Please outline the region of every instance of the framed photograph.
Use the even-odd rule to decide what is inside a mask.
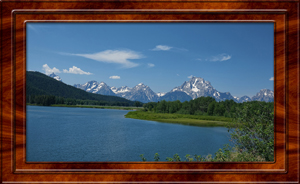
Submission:
[[[3,0],[1,7],[1,183],[8,183],[151,183],[237,183],[299,183],[299,108],[299,0],[284,2],[266,1],[262,2],[254,1],[99,1],[17,1]],[[235,126],[243,126],[237,132]],[[234,113],[236,121],[231,121]],[[229,151],[227,145],[235,151]],[[256,117],[255,113],[264,114]]]

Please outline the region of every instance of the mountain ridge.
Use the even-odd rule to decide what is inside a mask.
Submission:
[[[27,71],[26,72],[26,96],[37,95],[51,95],[59,97],[78,99],[85,100],[92,100],[110,102],[115,102],[128,103],[128,104],[133,106],[134,102],[121,97],[113,96],[109,96],[97,94],[90,93],[59,81],[49,76],[39,72]]]
[[[207,81],[200,77],[193,77],[188,81],[186,81],[181,85],[172,89],[170,92],[164,93],[154,93],[150,87],[142,83],[140,83],[132,88],[127,86],[123,86],[118,88],[114,87],[110,87],[102,81],[110,90],[114,95],[125,98],[129,100],[136,101],[140,101],[144,103],[151,102],[155,102],[163,100],[169,100],[176,101],[174,100],[186,101],[186,100],[198,98],[202,96],[210,96],[216,99],[216,101],[234,100],[236,102],[240,103],[248,101],[268,101],[266,102],[274,101],[274,91],[267,89],[262,89],[255,95],[251,98],[247,96],[243,96],[240,98],[232,96],[229,92],[220,92],[213,87],[209,81]],[[109,95],[107,91],[103,91],[97,94]],[[73,86],[79,88],[80,88],[79,83]],[[89,89],[83,88],[87,91],[91,91],[93,89]]]

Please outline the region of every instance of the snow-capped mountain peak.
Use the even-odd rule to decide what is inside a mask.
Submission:
[[[170,100],[172,101],[177,100],[184,101],[201,97],[202,96],[208,96],[212,97],[216,99],[216,101],[233,100],[240,103],[248,101],[274,101],[274,92],[267,89],[263,89],[251,98],[247,96],[238,97],[234,97],[228,92],[219,92],[213,87],[209,81],[207,81],[200,77],[192,77],[189,81],[185,81],[182,85],[174,88],[168,93],[154,93],[149,86],[142,83],[138,84],[132,88],[126,86],[118,87],[120,88],[106,86],[108,85],[103,82],[99,83],[96,81],[90,81],[82,85],[78,84],[74,85],[76,87],[84,90],[88,92],[106,95],[114,95],[118,96],[134,101],[140,101],[144,103],[163,100]]]
[[[50,74],[49,76],[57,80],[58,81],[62,82],[62,80],[59,76],[54,73]]]
[[[234,98],[229,92],[225,92],[225,93],[217,91],[211,84],[209,81],[205,81],[203,78],[199,77],[192,77],[189,81],[185,81],[182,85],[173,89],[172,92],[176,91],[180,91],[184,92],[188,95],[194,99],[203,96],[209,96],[213,97],[218,101],[222,101],[227,99],[229,100]]]
[[[243,97],[239,98],[238,102],[241,103],[249,101],[252,101],[250,97],[248,96],[241,96]]]
[[[235,96],[233,96],[236,101],[237,101],[241,98]]]
[[[85,91],[98,94],[106,95],[110,95],[114,96],[115,94],[106,83],[102,82],[100,83],[94,80],[90,81],[86,83],[81,85],[82,84],[75,84],[74,87],[79,88]]]
[[[117,95],[133,101],[140,101],[145,103],[158,100],[158,96],[150,89],[150,87],[142,83],[139,83],[139,84],[135,86],[132,88],[126,87],[128,86],[123,86],[119,88],[112,88],[112,89],[116,95],[117,93]]]
[[[204,80],[203,78],[199,77],[192,77],[189,81],[185,81],[182,85],[173,89],[172,92],[176,91],[180,91],[184,92],[188,95],[192,97],[194,99],[203,96],[220,96],[215,89],[211,86],[210,82]]]
[[[272,90],[266,89],[262,89],[254,96],[253,96],[251,100],[254,101],[263,101],[270,102],[274,101],[274,92]]]

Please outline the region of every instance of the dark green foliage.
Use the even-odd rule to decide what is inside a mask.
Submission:
[[[139,107],[141,107],[143,104],[140,102],[139,101],[135,101],[134,104],[134,106]]]
[[[208,110],[207,114],[212,116],[214,114],[214,110],[217,103],[218,102],[213,102],[209,104],[208,109]]]
[[[216,103],[215,106],[213,114],[217,116],[223,116],[225,111],[225,108],[223,104],[221,103]]]
[[[146,159],[142,153],[140,156],[142,160],[142,161],[146,161]]]
[[[167,101],[163,100],[158,102],[151,102],[144,104],[143,103],[144,111],[149,111],[157,113],[165,113],[174,114],[172,113],[180,114],[199,115],[220,116],[224,116],[230,118],[234,117],[236,110],[237,107],[242,107],[246,104],[251,103],[261,103],[256,101],[252,102],[237,103],[233,100],[227,100],[218,102],[217,103],[213,97],[200,97],[193,100],[182,102],[178,101],[180,100],[174,101]],[[271,102],[261,102],[269,105],[270,104],[274,104]]]
[[[174,158],[167,157],[166,159],[167,161],[176,162],[180,162],[181,160],[181,159],[177,153],[172,157]]]
[[[159,161],[160,159],[159,154],[157,153],[155,153],[154,157],[154,161]]]
[[[211,97],[201,97],[194,99],[189,102],[191,105],[191,113],[189,114],[195,114],[196,111],[200,112],[207,113],[209,104],[216,101],[215,100],[215,99]]]
[[[100,105],[121,106],[133,106],[134,102],[121,97],[111,96],[89,93],[82,90],[66,84],[62,82],[56,80],[48,76],[38,72],[26,71],[26,93],[27,103],[34,104],[44,105],[59,104],[65,104],[74,105],[78,104],[83,105]],[[55,96],[55,102],[52,101]],[[143,104],[139,104],[140,106]]]
[[[200,155],[195,154],[194,157],[196,161],[205,161],[205,158]]]
[[[259,102],[253,102],[249,103],[244,103],[244,105],[236,109],[236,114],[234,120],[231,124],[230,128],[231,132],[231,137],[240,152],[245,152],[249,153],[255,157],[260,157],[268,161],[274,161],[274,110],[273,103]],[[237,127],[239,128],[232,128]]]
[[[45,106],[49,106],[53,104],[56,104],[57,100],[58,101],[55,96],[51,95],[40,95],[36,96],[34,95],[30,95],[32,96],[27,96],[27,102],[32,104],[36,104]]]
[[[178,154],[176,154],[172,157],[167,157],[166,160],[170,162],[181,162],[179,161],[188,162],[255,162],[259,162],[268,161],[261,157],[256,155],[254,155],[248,152],[240,152],[237,147],[231,147],[227,144],[226,144],[223,149],[220,149],[216,152],[214,157],[210,154],[204,157],[204,156],[199,155],[195,154],[194,157],[188,154],[185,156],[185,160],[181,160],[181,159]],[[142,158],[142,161],[146,161],[146,159],[143,155],[143,154],[139,156]],[[155,156],[159,154],[157,152],[154,157],[154,161],[159,161],[159,159],[155,159]]]
[[[156,104],[158,103],[154,102],[148,102],[150,103],[143,104],[143,109],[144,107],[145,111],[156,111]]]
[[[174,161],[173,160],[173,158],[169,157],[167,157],[166,160],[170,162]]]
[[[173,156],[174,161],[178,161],[176,162],[181,161],[181,159],[177,153]]]
[[[190,155],[188,154],[185,156],[186,160],[185,161],[189,162],[194,161],[193,157]]]

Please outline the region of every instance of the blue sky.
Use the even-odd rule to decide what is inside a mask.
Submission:
[[[274,61],[274,23],[27,23],[27,41],[27,58],[26,62],[28,71],[37,71],[48,74],[53,72],[60,76],[64,83],[71,85],[85,83],[92,80],[103,81],[108,85],[117,87],[126,86],[133,87],[141,82],[148,86],[155,92],[169,92],[175,87],[180,86],[184,81],[188,81],[191,76],[201,77],[211,82],[212,86],[220,92],[229,92],[234,96],[240,97],[244,95],[253,96],[261,89],[273,89]]]

